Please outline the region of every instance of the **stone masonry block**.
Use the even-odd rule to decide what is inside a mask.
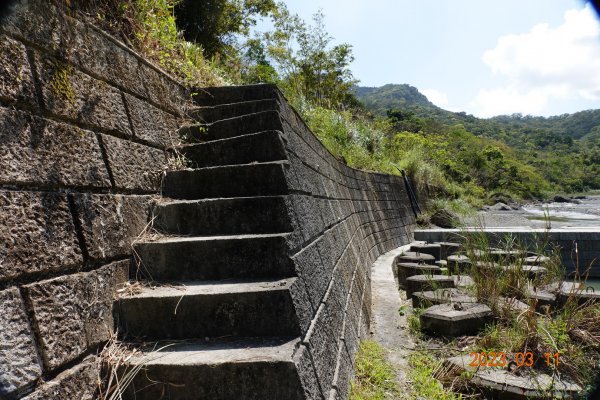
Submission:
[[[131,95],[125,95],[126,101],[131,118],[135,137],[165,148],[177,145],[179,141],[179,136],[177,132],[179,125],[177,118],[172,115],[153,106]]]
[[[304,389],[306,399],[309,400],[323,399],[323,396],[314,368],[309,352],[305,345],[300,345],[296,351],[293,358],[297,370]]]
[[[20,2],[13,7],[5,20],[3,20],[3,30],[23,39],[25,39],[45,48],[50,51],[59,51],[61,47],[67,44],[66,39],[73,35],[69,33],[74,31],[68,17],[60,12],[53,6],[44,0],[29,0],[26,2]]]
[[[152,198],[147,196],[102,195],[87,194],[75,194],[74,199],[77,210],[77,216],[82,229],[85,243],[89,256],[94,259],[112,258],[131,254],[133,240],[141,234],[147,224]]]
[[[313,308],[308,292],[307,293],[305,282],[300,279],[296,279],[290,288],[290,293],[294,306],[302,335],[306,333],[309,328],[311,322],[316,308]]]
[[[17,102],[21,102],[36,103],[35,92],[32,75],[24,46],[20,43],[11,39],[4,35],[0,35],[0,99],[10,103]]]
[[[99,362],[96,357],[92,356],[87,358],[80,364],[68,370],[61,373],[54,379],[42,385],[32,393],[22,400],[34,400],[63,399],[92,400],[96,399],[95,394],[99,372]]]
[[[314,361],[315,370],[322,389],[324,393],[328,392],[332,387],[336,364],[336,357],[340,333],[333,328],[332,313],[326,309],[327,304],[323,303],[316,315],[314,324],[307,335],[306,340],[310,352]]]
[[[346,399],[349,397],[350,381],[353,376],[353,364],[352,359],[347,350],[343,340],[340,344],[337,355],[336,371],[334,378],[334,385],[340,399]]]
[[[313,243],[306,247],[292,258],[296,270],[298,275],[305,283],[312,304],[316,311],[326,291],[331,277],[331,271],[324,268],[317,248],[317,243]]]
[[[32,183],[77,186],[109,187],[110,183],[107,171],[103,161],[99,144],[95,135],[91,132],[66,124],[30,116],[21,112],[0,108],[0,163],[3,167],[0,171],[0,181],[7,183]]]
[[[331,271],[337,263],[349,241],[348,235],[341,223],[339,223],[325,232],[319,242],[319,252],[323,261],[323,266]]]
[[[0,281],[17,278],[22,275],[41,272],[55,271],[65,267],[74,266],[83,262],[66,196],[54,193],[30,192],[0,191]]]
[[[117,132],[130,136],[131,132],[129,122],[121,94],[118,90],[110,86],[106,82],[95,79],[77,70],[69,64],[50,58],[42,57],[36,54],[36,68],[41,81],[43,101],[46,109],[56,115],[62,116],[83,124],[110,131]]]
[[[39,337],[40,350],[46,369],[52,370],[74,359],[91,347],[109,339],[113,328],[112,306],[117,287],[127,280],[129,261],[119,261],[107,265],[98,270],[70,275],[39,282],[25,286],[28,299],[32,307]]]
[[[166,157],[164,152],[157,149],[107,135],[102,135],[102,141],[104,145],[112,173],[117,187],[125,189],[134,189],[146,191],[158,191],[162,172],[166,165]]]
[[[164,74],[149,66],[140,62],[140,74],[147,93],[147,96],[150,100],[166,109],[179,115],[182,115],[184,106],[189,97],[185,89]]]
[[[0,291],[0,339],[0,399],[32,384],[40,377],[41,373],[37,352],[32,331],[26,315],[22,298],[17,288]]]
[[[80,31],[76,46],[71,47],[74,51],[68,57],[69,60],[80,68],[100,78],[120,87],[144,97],[148,97],[144,87],[140,70],[140,60],[133,52],[118,45],[107,35],[96,28],[86,24]]]
[[[322,217],[318,204],[319,204],[319,200],[311,196],[297,195],[291,195],[290,198],[299,222],[299,227],[305,241],[312,241],[326,230],[326,224]]]

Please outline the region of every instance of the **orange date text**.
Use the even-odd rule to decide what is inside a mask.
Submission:
[[[474,352],[470,353],[471,361],[469,366],[474,367],[504,367],[513,362],[518,367],[533,367],[537,357],[531,352],[516,352],[513,359],[509,360],[506,352],[498,352],[490,351],[488,352]],[[560,364],[560,353],[544,353],[544,360],[547,366],[556,367]]]

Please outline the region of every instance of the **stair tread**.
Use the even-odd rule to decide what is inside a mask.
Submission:
[[[155,346],[163,350],[140,351],[128,361],[130,365],[143,364],[148,366],[155,365],[182,365],[186,366],[203,365],[215,365],[228,363],[291,362],[293,354],[300,338],[239,338],[232,340],[221,340],[209,343],[188,341],[175,343],[171,345],[162,342]]]
[[[287,278],[276,280],[242,280],[220,281],[195,281],[181,282],[166,286],[144,287],[141,292],[133,295],[121,297],[123,299],[135,299],[152,298],[175,297],[202,295],[214,295],[234,293],[247,293],[266,292],[276,290],[288,290],[296,278]]]
[[[194,143],[187,143],[176,146],[173,148],[180,149],[185,149],[197,147],[206,147],[213,146],[216,144],[223,144],[234,143],[244,139],[248,139],[258,137],[267,134],[273,133],[273,132],[277,133],[282,132],[277,130],[267,130],[253,133],[243,134],[239,136],[229,137],[214,140],[206,142]]]
[[[279,195],[274,195],[272,196],[250,196],[230,197],[214,198],[192,199],[174,199],[166,197],[159,199],[156,205],[159,207],[161,206],[181,204],[187,204],[206,203],[224,201],[236,201],[268,199],[276,199],[285,198],[285,196]]]
[[[236,102],[220,103],[220,104],[204,106],[197,106],[191,107],[189,111],[192,112],[197,110],[212,109],[229,106],[237,106],[250,105],[260,103],[264,103],[273,102],[277,100],[274,98],[266,98],[264,99],[248,100]]]
[[[290,233],[268,233],[266,234],[246,234],[224,235],[194,236],[165,236],[157,234],[150,238],[142,239],[136,242],[136,244],[155,244],[164,243],[193,242],[223,240],[242,240],[253,239],[274,238],[279,237],[283,238],[287,237]]]
[[[213,166],[198,168],[189,168],[178,170],[170,171],[167,173],[190,172],[207,171],[219,169],[234,168],[241,168],[250,166],[275,165],[285,165],[290,163],[286,160],[275,160],[277,161],[259,162],[255,162],[244,164],[237,164],[225,165]]]
[[[244,114],[218,120],[209,123],[197,121],[195,122],[183,124],[181,127],[181,129],[192,127],[203,127],[208,128],[213,125],[217,125],[229,122],[238,119],[244,119],[248,117],[255,116],[271,114],[279,114],[279,111],[275,110],[266,110],[264,111],[258,111],[247,114]],[[252,133],[257,133],[256,131]]]

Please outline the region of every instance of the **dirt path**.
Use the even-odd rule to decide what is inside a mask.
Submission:
[[[372,266],[372,304],[371,335],[373,339],[387,349],[389,360],[396,369],[398,382],[403,393],[409,392],[410,387],[407,383],[408,356],[415,346],[414,341],[408,331],[407,316],[399,313],[399,309],[409,309],[410,301],[401,299],[393,273],[392,265],[394,258],[404,250],[408,250],[408,245],[386,253],[378,258]]]

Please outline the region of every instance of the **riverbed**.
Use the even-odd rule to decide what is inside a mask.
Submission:
[[[479,211],[473,216],[466,217],[463,222],[466,227],[499,228],[531,228],[538,229],[547,227],[552,228],[570,229],[587,228],[600,228],[600,195],[593,195],[573,202],[563,203],[554,202],[544,203],[526,204],[517,209],[505,211]]]

